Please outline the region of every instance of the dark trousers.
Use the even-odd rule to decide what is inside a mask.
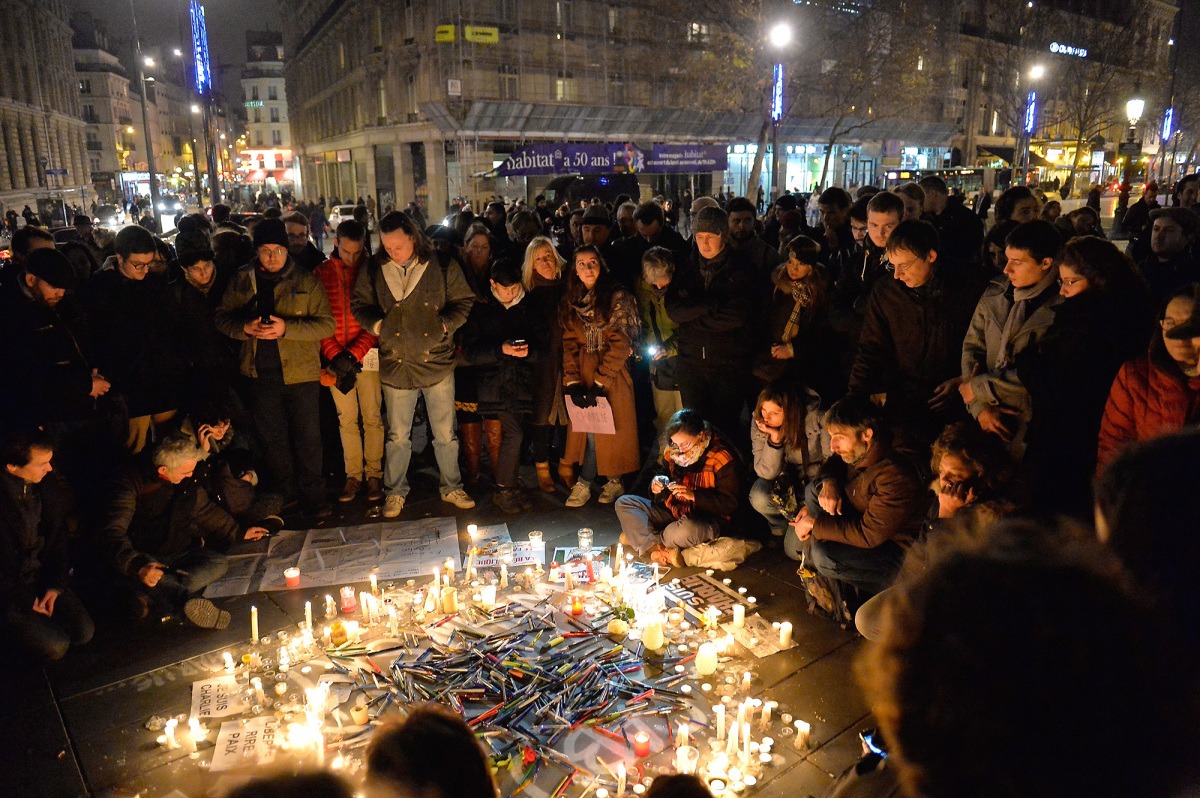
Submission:
[[[747,383],[752,379],[746,370],[733,367],[726,369],[696,369],[692,364],[679,361],[675,372],[684,408],[696,410],[723,434],[725,440],[737,447],[744,455],[748,452],[748,430],[743,428],[741,417]]]
[[[94,623],[75,593],[65,589],[56,599],[52,616],[48,617],[32,610],[33,595],[23,596],[18,602],[7,607],[0,618],[0,635],[20,652],[24,653],[41,663],[62,658],[71,645],[81,645],[90,641],[94,632]]]
[[[865,596],[874,595],[892,584],[903,562],[905,549],[891,540],[873,548],[862,548],[835,541],[819,540],[814,538],[811,542],[811,565],[818,572],[827,577],[839,580],[858,589]],[[805,504],[811,516],[818,518],[826,514],[818,502],[820,483],[814,481],[805,490]],[[855,512],[848,502],[843,502],[843,512]],[[795,541],[795,527],[789,527],[787,536]],[[788,547],[788,541],[785,537],[785,551]]]
[[[289,502],[298,498],[308,504],[318,504],[325,500],[326,488],[321,469],[322,453],[319,414],[319,383],[315,381],[285,385],[280,374],[267,374],[251,380],[251,400],[255,423],[263,449],[263,456],[274,488]]]
[[[506,411],[493,414],[488,414],[487,418],[493,418],[499,421],[501,426],[501,442],[498,463],[494,464],[497,487],[511,488],[518,487],[518,476],[523,436],[523,426],[519,415]]]
[[[535,462],[549,462],[556,461],[564,448],[563,439],[566,428],[560,425],[540,424],[530,424],[530,433],[532,452]]]
[[[169,566],[171,570],[166,571],[155,587],[147,591],[155,607],[164,614],[174,612],[190,598],[198,594],[210,584],[221,578],[228,571],[228,560],[225,555],[207,548],[196,548],[169,558],[158,558],[157,561]]]

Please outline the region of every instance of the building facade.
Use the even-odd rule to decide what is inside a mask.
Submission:
[[[37,3],[13,0],[0,15],[0,71],[0,204],[20,210],[26,203],[33,207],[41,200],[62,199],[68,204],[83,205],[90,200],[88,163],[84,122],[80,114],[79,91],[72,50],[72,33],[64,0]]]
[[[298,178],[295,171],[284,68],[283,34],[275,31],[246,31],[247,62],[241,77],[245,123],[245,132],[238,142],[237,167],[242,185],[250,194],[269,193],[298,193]]]

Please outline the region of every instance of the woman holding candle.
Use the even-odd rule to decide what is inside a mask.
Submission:
[[[627,364],[640,325],[635,299],[611,275],[598,248],[584,245],[574,252],[574,271],[569,276],[559,311],[563,334],[563,392],[577,408],[595,407],[598,398],[605,398],[610,406],[615,430],[613,434],[582,433],[569,428],[566,451],[561,462],[564,474],[582,464],[578,478],[566,503],[566,507],[581,507],[591,498],[591,482],[600,474],[608,478],[599,498],[599,503],[614,503],[623,491],[622,476],[640,468],[633,385]]]
[[[368,749],[366,759],[366,787],[369,798],[393,798],[397,796],[438,796],[442,798],[496,798],[497,792],[488,760],[470,728],[462,718],[439,706],[428,704],[415,708],[403,721],[386,724],[377,731]]]
[[[694,410],[684,409],[673,415],[665,430],[667,444],[664,449],[659,473],[651,481],[650,498],[624,494],[617,500],[616,511],[622,527],[621,542],[641,554],[648,554],[655,563],[683,566],[683,550],[715,539],[737,510],[742,492],[734,455],[713,427]]]
[[[550,466],[552,449],[557,430],[561,430],[568,420],[562,396],[562,334],[558,310],[565,284],[564,278],[566,263],[549,238],[538,236],[530,242],[525,252],[522,270],[522,284],[532,301],[540,310],[546,335],[547,349],[545,357],[534,364],[533,399],[530,428],[531,440],[540,491],[553,493],[555,489]],[[570,482],[564,481],[569,489]]]

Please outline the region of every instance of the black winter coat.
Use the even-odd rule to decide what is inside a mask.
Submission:
[[[67,518],[70,507],[69,493],[65,483],[57,474],[51,473],[35,486],[3,472],[0,476],[0,610],[17,602],[25,602],[43,596],[48,589],[66,590],[70,578],[67,551]]]
[[[756,314],[755,301],[765,292],[756,286],[752,270],[738,252],[726,247],[715,261],[705,261],[695,250],[691,261],[677,272],[666,293],[665,306],[668,316],[677,326],[676,332],[678,347],[677,368],[707,371],[718,369],[740,373],[749,370],[754,333],[750,326],[752,315]]]
[[[462,351],[465,362],[477,368],[478,413],[489,414],[504,411],[524,415],[534,410],[534,376],[536,367],[547,355],[549,332],[546,318],[537,301],[526,295],[515,305],[507,309],[494,299],[475,305],[464,329]],[[503,343],[522,339],[528,343],[530,353],[524,359],[505,355],[501,350]]]

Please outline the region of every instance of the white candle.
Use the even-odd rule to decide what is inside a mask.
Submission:
[[[169,750],[179,747],[175,734],[177,719],[173,718],[167,720],[164,728],[166,739],[166,744]]]
[[[189,754],[196,754],[197,750],[198,742],[201,738],[199,722],[197,718],[193,717],[189,719]]]
[[[751,688],[752,676],[750,672],[748,671],[744,673],[742,684],[742,688],[747,691]]]
[[[717,741],[722,741],[725,739],[726,727],[726,712],[724,704],[716,704],[714,707],[715,716],[716,734]]]
[[[779,625],[779,641],[781,647],[786,648],[790,646],[792,642],[793,626],[791,622],[785,621]]]
[[[305,624],[307,629],[311,631],[313,627],[312,605],[311,601],[305,601]]]
[[[760,720],[760,729],[767,730],[770,726],[773,709],[777,706],[777,702],[773,701],[766,701],[763,706],[762,716]]]
[[[261,679],[258,677],[252,677],[251,684],[254,690],[257,704],[261,706],[265,704],[265,696]]]
[[[395,637],[398,633],[398,619],[396,609],[394,605],[388,605],[388,630],[390,635]]]
[[[619,762],[617,768],[617,798],[624,798],[626,790],[626,781],[627,777],[626,768],[624,762]]]
[[[749,764],[750,758],[751,736],[751,727],[749,723],[745,723],[742,727],[742,733],[743,737],[742,744],[742,756],[743,768]]]
[[[710,605],[705,612],[705,629],[715,629],[718,623],[718,611],[716,607]]]
[[[508,568],[506,563],[501,563],[500,579],[499,586],[500,589],[505,589],[508,585]]]
[[[362,591],[359,595],[359,602],[361,609],[361,620],[364,625],[369,625],[371,620],[370,613],[370,607],[368,599],[370,595],[367,591]]]
[[[734,628],[743,628],[745,624],[745,606],[741,604],[737,604],[733,606],[733,619],[732,623]]]
[[[468,551],[468,555],[465,578],[468,582],[474,579],[475,575],[475,547],[472,546]]]
[[[259,635],[258,614],[257,607],[252,605],[251,610],[251,632],[252,644],[257,645],[259,641]]]
[[[743,724],[747,722],[747,714],[749,710],[749,706],[748,702],[744,701],[739,704],[737,720],[737,726],[740,728]]]
[[[697,674],[701,676],[705,676],[713,674],[717,670],[719,659],[716,646],[710,642],[706,642],[701,644],[698,648],[696,656],[696,666]]]
[[[227,651],[223,653],[224,666],[225,672],[233,672],[235,669],[234,661],[230,652]]]
[[[679,722],[675,742],[676,748],[684,747],[688,745],[689,739],[689,728],[687,722]]]
[[[285,646],[280,646],[278,654],[278,667],[281,672],[286,672],[290,667],[290,659],[287,647]]]
[[[794,724],[796,731],[794,745],[796,749],[802,750],[808,748],[811,735],[811,726],[808,722],[801,720],[796,720]]]
[[[442,608],[444,613],[449,614],[458,612],[458,598],[457,589],[453,587],[446,587],[443,592],[442,601]]]
[[[728,729],[726,751],[726,755],[732,757],[737,753],[738,747],[738,742],[739,724],[733,722]]]
[[[378,582],[376,574],[373,573],[369,575],[370,590],[372,594],[376,594],[378,591]]]
[[[455,562],[453,558],[447,558],[445,565],[447,576],[447,582],[448,584],[453,581],[456,568]]]
[[[623,548],[622,544],[618,542],[615,558],[614,567],[614,576],[620,576],[623,566]]]
[[[642,636],[642,641],[645,649],[655,651],[662,648],[665,642],[662,621],[657,617],[648,622]]]
[[[496,585],[484,585],[481,589],[481,604],[484,609],[490,610],[496,605],[497,589]]]

